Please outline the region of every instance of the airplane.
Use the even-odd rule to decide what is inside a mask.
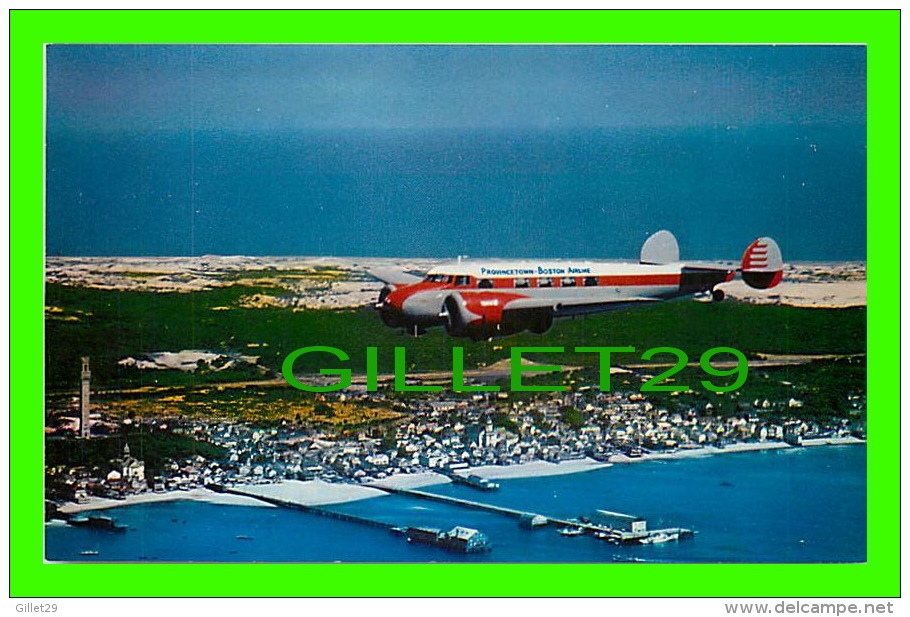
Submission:
[[[401,328],[415,335],[423,334],[429,327],[444,326],[450,335],[481,340],[523,332],[545,333],[556,318],[583,315],[710,292],[713,301],[722,301],[725,295],[718,285],[732,280],[738,270],[746,284],[757,289],[771,289],[781,281],[783,270],[782,255],[777,243],[769,237],[758,238],[747,247],[739,268],[716,262],[681,262],[677,240],[670,231],[662,230],[650,236],[643,245],[638,263],[603,262],[574,260],[553,261],[541,260],[527,261],[459,260],[432,268],[422,277],[390,268],[369,269],[367,273],[385,283],[374,306],[387,326]]]

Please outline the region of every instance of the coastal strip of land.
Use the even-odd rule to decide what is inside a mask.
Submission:
[[[687,449],[682,449],[667,453],[657,452],[645,453],[634,458],[624,454],[614,454],[609,459],[610,463],[635,463],[652,460],[669,460],[744,452],[786,449],[798,449],[798,447],[811,447],[829,445],[840,445],[865,444],[867,441],[851,436],[846,437],[835,437],[812,439],[804,439],[799,446],[793,446],[785,442],[778,441],[748,442],[729,444],[721,448],[710,446]]]
[[[609,462],[598,461],[588,458],[564,461],[557,463],[537,460],[515,465],[488,465],[459,470],[462,475],[475,475],[489,480],[512,479],[561,475],[591,471],[608,467],[615,463],[635,463],[652,460],[668,460],[733,453],[796,448],[784,442],[768,441],[764,442],[730,444],[723,448],[709,447],[681,450],[665,453],[648,453],[638,457],[617,454],[610,457]],[[346,483],[332,483],[319,480],[286,480],[275,483],[242,485],[242,491],[248,494],[272,498],[308,506],[320,506],[345,503],[388,495],[385,491],[369,486]],[[61,513],[70,514],[128,506],[137,504],[184,500],[191,500],[223,505],[240,505],[262,507],[276,507],[252,497],[217,492],[204,488],[142,493],[127,496],[123,499],[111,499],[92,497],[80,503],[68,503],[60,507]],[[397,489],[415,489],[452,482],[450,478],[438,473],[428,471],[414,474],[398,474],[373,482],[376,486]],[[802,447],[833,445],[864,444],[866,441],[850,437],[803,440]]]
[[[225,505],[240,505],[274,507],[255,499],[236,495],[217,493],[204,488],[195,488],[188,490],[177,490],[140,493],[129,495],[122,499],[111,499],[92,496],[85,500],[78,503],[67,503],[60,506],[59,511],[64,514],[75,514],[87,511],[108,509],[140,504],[184,500],[197,501]]]
[[[488,465],[469,468],[460,473],[466,475],[475,475],[488,480],[508,479],[562,475],[590,471],[610,466],[610,463],[597,461],[588,458],[569,460],[556,463],[538,460],[516,465]]]

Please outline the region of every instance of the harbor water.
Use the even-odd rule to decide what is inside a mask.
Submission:
[[[693,539],[646,546],[615,546],[588,535],[565,537],[553,525],[531,530],[520,526],[516,518],[403,495],[390,495],[330,506],[331,510],[391,524],[450,529],[457,525],[479,529],[492,540],[492,552],[464,554],[409,543],[387,530],[283,508],[209,504],[190,500],[129,505],[104,511],[129,529],[119,535],[97,529],[73,527],[58,521],[46,524],[46,559],[53,561],[418,562],[445,561],[579,563],[625,561],[701,563],[863,562],[866,558],[866,448],[860,444],[752,452],[619,464],[598,470],[567,475],[503,480],[499,491],[481,491],[459,484],[440,484],[422,490],[568,519],[602,509],[628,513],[646,518],[650,528],[683,527],[698,531]]]

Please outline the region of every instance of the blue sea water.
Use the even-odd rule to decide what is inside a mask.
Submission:
[[[574,517],[599,508],[645,516],[651,528],[681,526],[697,530],[694,539],[651,546],[614,546],[588,536],[563,537],[552,526],[531,530],[520,528],[515,518],[409,497],[392,495],[331,506],[334,510],[388,523],[448,528],[459,525],[480,529],[492,539],[492,552],[465,556],[422,545],[412,545],[385,530],[287,509],[220,505],[187,501],[132,505],[106,511],[130,529],[119,534],[52,523],[46,525],[46,559],[53,561],[78,561],[401,562],[606,562],[635,559],[649,562],[802,563],[829,562],[863,562],[866,558],[866,447],[853,445],[755,452],[620,465],[588,472],[558,476],[503,480],[499,491],[482,493],[462,485],[439,485],[425,490],[556,516]],[[99,555],[79,555],[84,551],[97,551]]]
[[[636,258],[644,238],[662,228],[677,234],[684,259],[738,259],[749,242],[761,235],[775,237],[788,260],[863,260],[866,254],[866,140],[864,124],[781,124],[738,127],[720,124],[695,127],[649,127],[579,130],[365,130],[245,132],[214,131],[84,133],[51,129],[47,139],[47,250],[50,255],[314,255],[452,258],[457,255],[480,257]]]

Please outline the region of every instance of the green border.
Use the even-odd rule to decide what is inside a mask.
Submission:
[[[10,12],[11,218],[11,346],[17,360],[10,368],[10,594],[19,597],[110,595],[229,596],[449,596],[453,595],[612,596],[899,596],[899,411],[897,335],[899,331],[899,157],[900,11],[337,11],[14,11]],[[483,43],[845,43],[868,45],[868,227],[869,327],[868,564],[776,565],[682,565],[610,564],[581,565],[497,564],[368,565],[360,564],[43,564],[42,494],[43,188],[43,44],[48,43],[192,43],[438,42]],[[127,580],[133,583],[109,585],[103,582]]]

